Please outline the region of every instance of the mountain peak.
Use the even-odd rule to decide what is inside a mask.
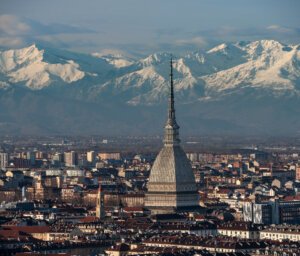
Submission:
[[[215,47],[210,50],[207,51],[207,53],[211,53],[223,50],[227,47],[227,44],[223,43],[224,44],[221,44]]]
[[[36,46],[35,44],[34,44],[30,46],[22,49],[12,50],[8,50],[1,52],[0,53],[1,58],[0,59],[0,72],[6,73],[16,68],[21,66],[21,65],[38,58],[40,60],[43,56],[43,51],[39,51]]]
[[[159,52],[161,53],[156,53],[152,54],[145,58],[139,62],[145,66],[152,65],[154,65],[163,61],[169,60],[170,58],[170,54],[165,52]]]
[[[91,55],[99,58],[102,59],[103,59],[109,63],[110,64],[117,68],[121,68],[129,66],[133,63],[133,59],[125,56],[125,55],[122,51],[112,50],[105,50],[101,52],[96,52]]]
[[[0,52],[0,72],[4,74],[5,78],[3,82],[11,84],[19,84],[27,87],[33,90],[39,90],[50,85],[54,80],[50,77],[55,77],[67,83],[71,83],[84,77],[84,72],[79,70],[79,65],[72,60],[67,60],[65,64],[60,64],[61,61],[58,57],[56,63],[49,63],[44,60],[44,50],[39,50],[35,44],[28,47],[16,50],[9,50]]]

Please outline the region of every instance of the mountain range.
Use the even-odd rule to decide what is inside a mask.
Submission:
[[[170,54],[165,52],[155,53],[144,58],[115,53],[103,53],[85,54],[33,45],[25,48],[0,51],[0,133],[37,134],[90,134],[125,135],[162,134],[164,123],[167,117],[167,104]],[[195,51],[175,56],[173,65],[176,115],[183,134],[208,135],[300,135],[300,45],[287,45],[271,40],[260,40],[262,41],[225,43],[206,51]]]

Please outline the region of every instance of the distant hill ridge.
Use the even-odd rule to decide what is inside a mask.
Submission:
[[[26,48],[0,52],[0,133],[16,132],[21,133],[84,133],[129,134],[160,133],[166,116],[161,114],[166,112],[167,86],[169,75],[169,53],[155,53],[143,59],[130,58],[117,54],[82,54],[58,49],[44,48],[33,45]],[[299,114],[300,78],[300,45],[285,45],[273,40],[262,40],[253,42],[224,43],[205,52],[200,51],[190,52],[182,56],[176,56],[174,62],[174,79],[177,111],[179,120],[184,132],[194,134],[286,134],[296,135],[300,130]]]

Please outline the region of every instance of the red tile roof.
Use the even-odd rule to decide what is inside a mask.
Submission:
[[[144,209],[141,207],[125,207],[122,209],[126,212],[144,212]]]
[[[202,214],[197,214],[195,217],[196,220],[203,220],[207,218]]]
[[[219,194],[227,194],[231,191],[228,189],[218,189],[220,190],[216,192]]]
[[[11,227],[7,227],[11,230],[20,231],[20,232],[29,233],[29,234],[32,233],[43,233],[48,232],[50,231],[50,227],[48,226],[9,226]]]
[[[300,196],[299,195],[297,196],[287,196],[282,200],[287,201],[300,201]]]
[[[20,239],[24,238],[27,238],[28,236],[28,234],[26,234],[17,230],[0,230],[0,237],[7,238],[22,238]]]
[[[81,219],[77,222],[81,223],[96,222],[100,221],[99,220],[99,218],[94,216],[89,216],[87,217],[86,217],[82,219]]]

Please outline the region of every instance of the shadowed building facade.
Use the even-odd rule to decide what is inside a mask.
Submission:
[[[96,211],[96,217],[100,219],[98,220],[101,220],[105,218],[105,214],[104,201],[104,194],[102,190],[102,186],[100,184],[99,186],[97,198]]]
[[[150,173],[149,181],[147,185],[148,189],[145,200],[145,207],[151,210],[152,213],[172,213],[178,211],[196,210],[199,206],[199,201],[198,192],[190,162],[187,158],[185,153],[180,145],[179,132],[179,127],[176,121],[175,115],[173,81],[172,60],[171,58],[170,65],[169,98],[168,107],[168,119],[164,129],[165,129],[164,144],[154,163]]]

